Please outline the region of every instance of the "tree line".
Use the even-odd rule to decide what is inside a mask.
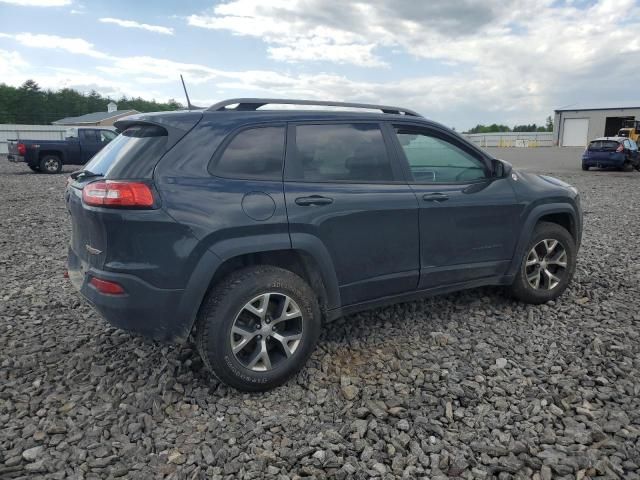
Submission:
[[[182,104],[172,99],[167,102],[148,101],[141,98],[130,98],[125,96],[115,99],[103,96],[95,91],[86,94],[70,88],[64,88],[56,91],[48,89],[44,90],[33,80],[27,80],[19,88],[0,83],[0,124],[49,124],[54,121],[64,118],[78,116],[94,112],[107,111],[107,104],[113,100],[118,106],[118,110],[136,110],[140,112],[163,111],[175,110],[185,108]]]
[[[469,130],[467,133],[471,134],[476,133],[486,133],[509,132],[553,132],[553,119],[548,115],[544,126],[539,126],[534,123],[532,124],[520,125],[516,125],[512,128],[505,125],[491,124],[493,125],[485,125],[479,124]]]

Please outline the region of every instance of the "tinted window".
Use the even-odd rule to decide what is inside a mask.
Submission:
[[[378,182],[393,181],[393,175],[382,134],[378,124],[336,124],[334,125],[300,125],[296,127],[296,143],[294,163],[288,174],[290,178],[299,180],[323,182],[337,181],[348,182]]]
[[[107,176],[116,177],[126,164],[134,162],[141,165],[151,162],[155,165],[166,151],[167,133],[163,128],[152,126],[135,126],[127,129],[123,132],[96,154],[84,168],[91,172]]]
[[[212,173],[218,176],[224,177],[246,179],[270,179],[277,180],[282,179],[282,172],[284,148],[285,127],[259,127],[244,130],[237,134],[226,147],[223,152],[215,158]]]
[[[399,127],[395,131],[407,159],[414,181],[420,183],[453,183],[473,181],[486,178],[486,173],[484,164],[481,160],[450,142],[423,132]]]
[[[79,137],[81,142],[86,143],[97,143],[97,139],[95,130],[81,129],[83,130],[79,130]]]

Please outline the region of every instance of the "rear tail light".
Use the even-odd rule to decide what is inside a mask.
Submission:
[[[150,186],[143,182],[117,181],[108,180],[94,182],[84,186],[82,195],[84,203],[91,206],[113,207],[146,208],[151,208],[154,204],[154,197]]]
[[[617,153],[623,152],[624,150],[624,146],[623,144],[619,144],[616,150]]]
[[[17,148],[18,154],[21,156],[25,156],[26,152],[26,148],[25,144],[21,143],[18,143]]]
[[[92,285],[97,291],[104,294],[117,295],[121,295],[125,294],[125,290],[119,283],[111,281],[95,278],[97,277],[92,277],[88,284]]]

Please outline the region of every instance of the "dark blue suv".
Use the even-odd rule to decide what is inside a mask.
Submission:
[[[366,308],[484,285],[503,285],[524,302],[542,303],[560,296],[573,276],[582,230],[582,217],[577,189],[553,177],[513,171],[508,163],[492,158],[452,131],[404,108],[346,103],[264,99],[236,99],[219,103],[206,110],[134,115],[115,124],[123,132],[71,178],[65,196],[73,227],[68,263],[69,277],[87,300],[113,325],[162,341],[184,341],[193,333],[205,365],[223,382],[246,391],[264,390],[281,384],[298,371],[312,353],[323,323]],[[345,108],[331,110],[258,110],[268,104],[295,104]]]

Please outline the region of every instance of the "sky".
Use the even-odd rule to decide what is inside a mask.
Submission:
[[[479,123],[540,124],[558,107],[635,106],[640,102],[640,0],[217,0],[136,0],[0,0],[0,82],[18,86],[31,77],[44,88],[70,87],[85,92],[93,90],[116,98],[123,95],[165,101],[172,98],[185,103],[179,73],[185,76],[192,103],[205,107],[222,99],[240,97],[280,97],[380,103],[405,107],[462,131]]]

